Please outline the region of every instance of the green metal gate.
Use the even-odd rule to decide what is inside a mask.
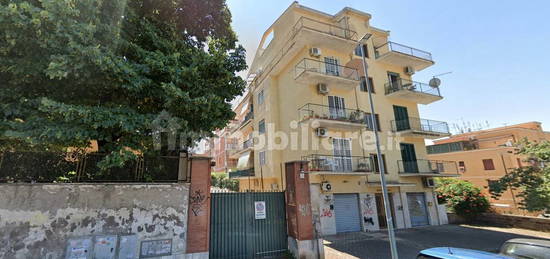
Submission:
[[[287,249],[287,231],[285,205],[285,197],[284,192],[243,192],[241,193],[212,193],[211,197],[210,254],[210,258],[258,258],[269,257],[283,254]],[[265,208],[265,213],[262,213],[262,207]]]

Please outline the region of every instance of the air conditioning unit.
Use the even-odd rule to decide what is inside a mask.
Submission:
[[[320,127],[316,129],[316,136],[319,137],[328,137],[328,132],[326,128],[325,128]]]
[[[318,85],[317,83],[317,89],[319,94],[324,95],[328,94],[329,92],[328,86],[327,85],[323,83],[319,83]]]
[[[309,52],[310,56],[315,57],[320,57],[321,55],[321,49],[317,48],[310,48]]]
[[[414,68],[410,66],[406,66],[405,69],[405,74],[409,75],[413,75],[415,72]]]
[[[435,183],[433,178],[431,177],[425,177],[424,179],[423,177],[423,182],[425,187],[435,187]]]
[[[332,188],[331,184],[328,182],[323,182],[322,181],[321,186],[322,191],[326,192],[330,192]]]

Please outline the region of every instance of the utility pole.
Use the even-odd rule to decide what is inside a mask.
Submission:
[[[370,113],[372,124],[372,131],[374,131],[377,156],[377,159],[380,171],[380,178],[384,203],[384,207],[386,216],[387,226],[388,233],[391,251],[392,259],[398,259],[397,247],[396,242],[392,217],[387,186],[385,178],[385,168],[381,152],[379,136],[377,131],[378,127],[375,114],[375,110],[373,102],[372,94],[368,79],[368,68],[365,51],[365,46],[363,42],[369,39],[373,34],[367,34],[359,40],[359,45],[361,49],[361,53],[366,86],[369,98],[370,108]]]

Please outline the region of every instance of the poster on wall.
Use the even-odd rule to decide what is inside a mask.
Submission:
[[[255,219],[266,219],[266,208],[265,201],[256,201],[254,202],[255,212]]]
[[[170,255],[172,254],[172,240],[170,239],[164,239],[160,240],[152,240],[142,241],[141,245],[140,254],[140,258],[144,258],[155,257]]]

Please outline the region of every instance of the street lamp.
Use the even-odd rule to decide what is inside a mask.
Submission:
[[[393,223],[386,181],[385,178],[385,168],[381,152],[379,136],[377,131],[378,127],[375,115],[375,111],[372,96],[371,88],[368,81],[368,66],[366,60],[365,47],[364,42],[368,40],[372,35],[368,33],[358,40],[361,51],[361,55],[363,64],[363,68],[365,76],[365,81],[368,94],[369,98],[370,108],[371,112],[370,113],[372,125],[372,129],[374,133],[375,137],[376,148],[378,164],[380,169],[380,178],[384,203],[385,215],[386,215],[387,227],[391,251],[392,258],[397,259],[398,256]]]

